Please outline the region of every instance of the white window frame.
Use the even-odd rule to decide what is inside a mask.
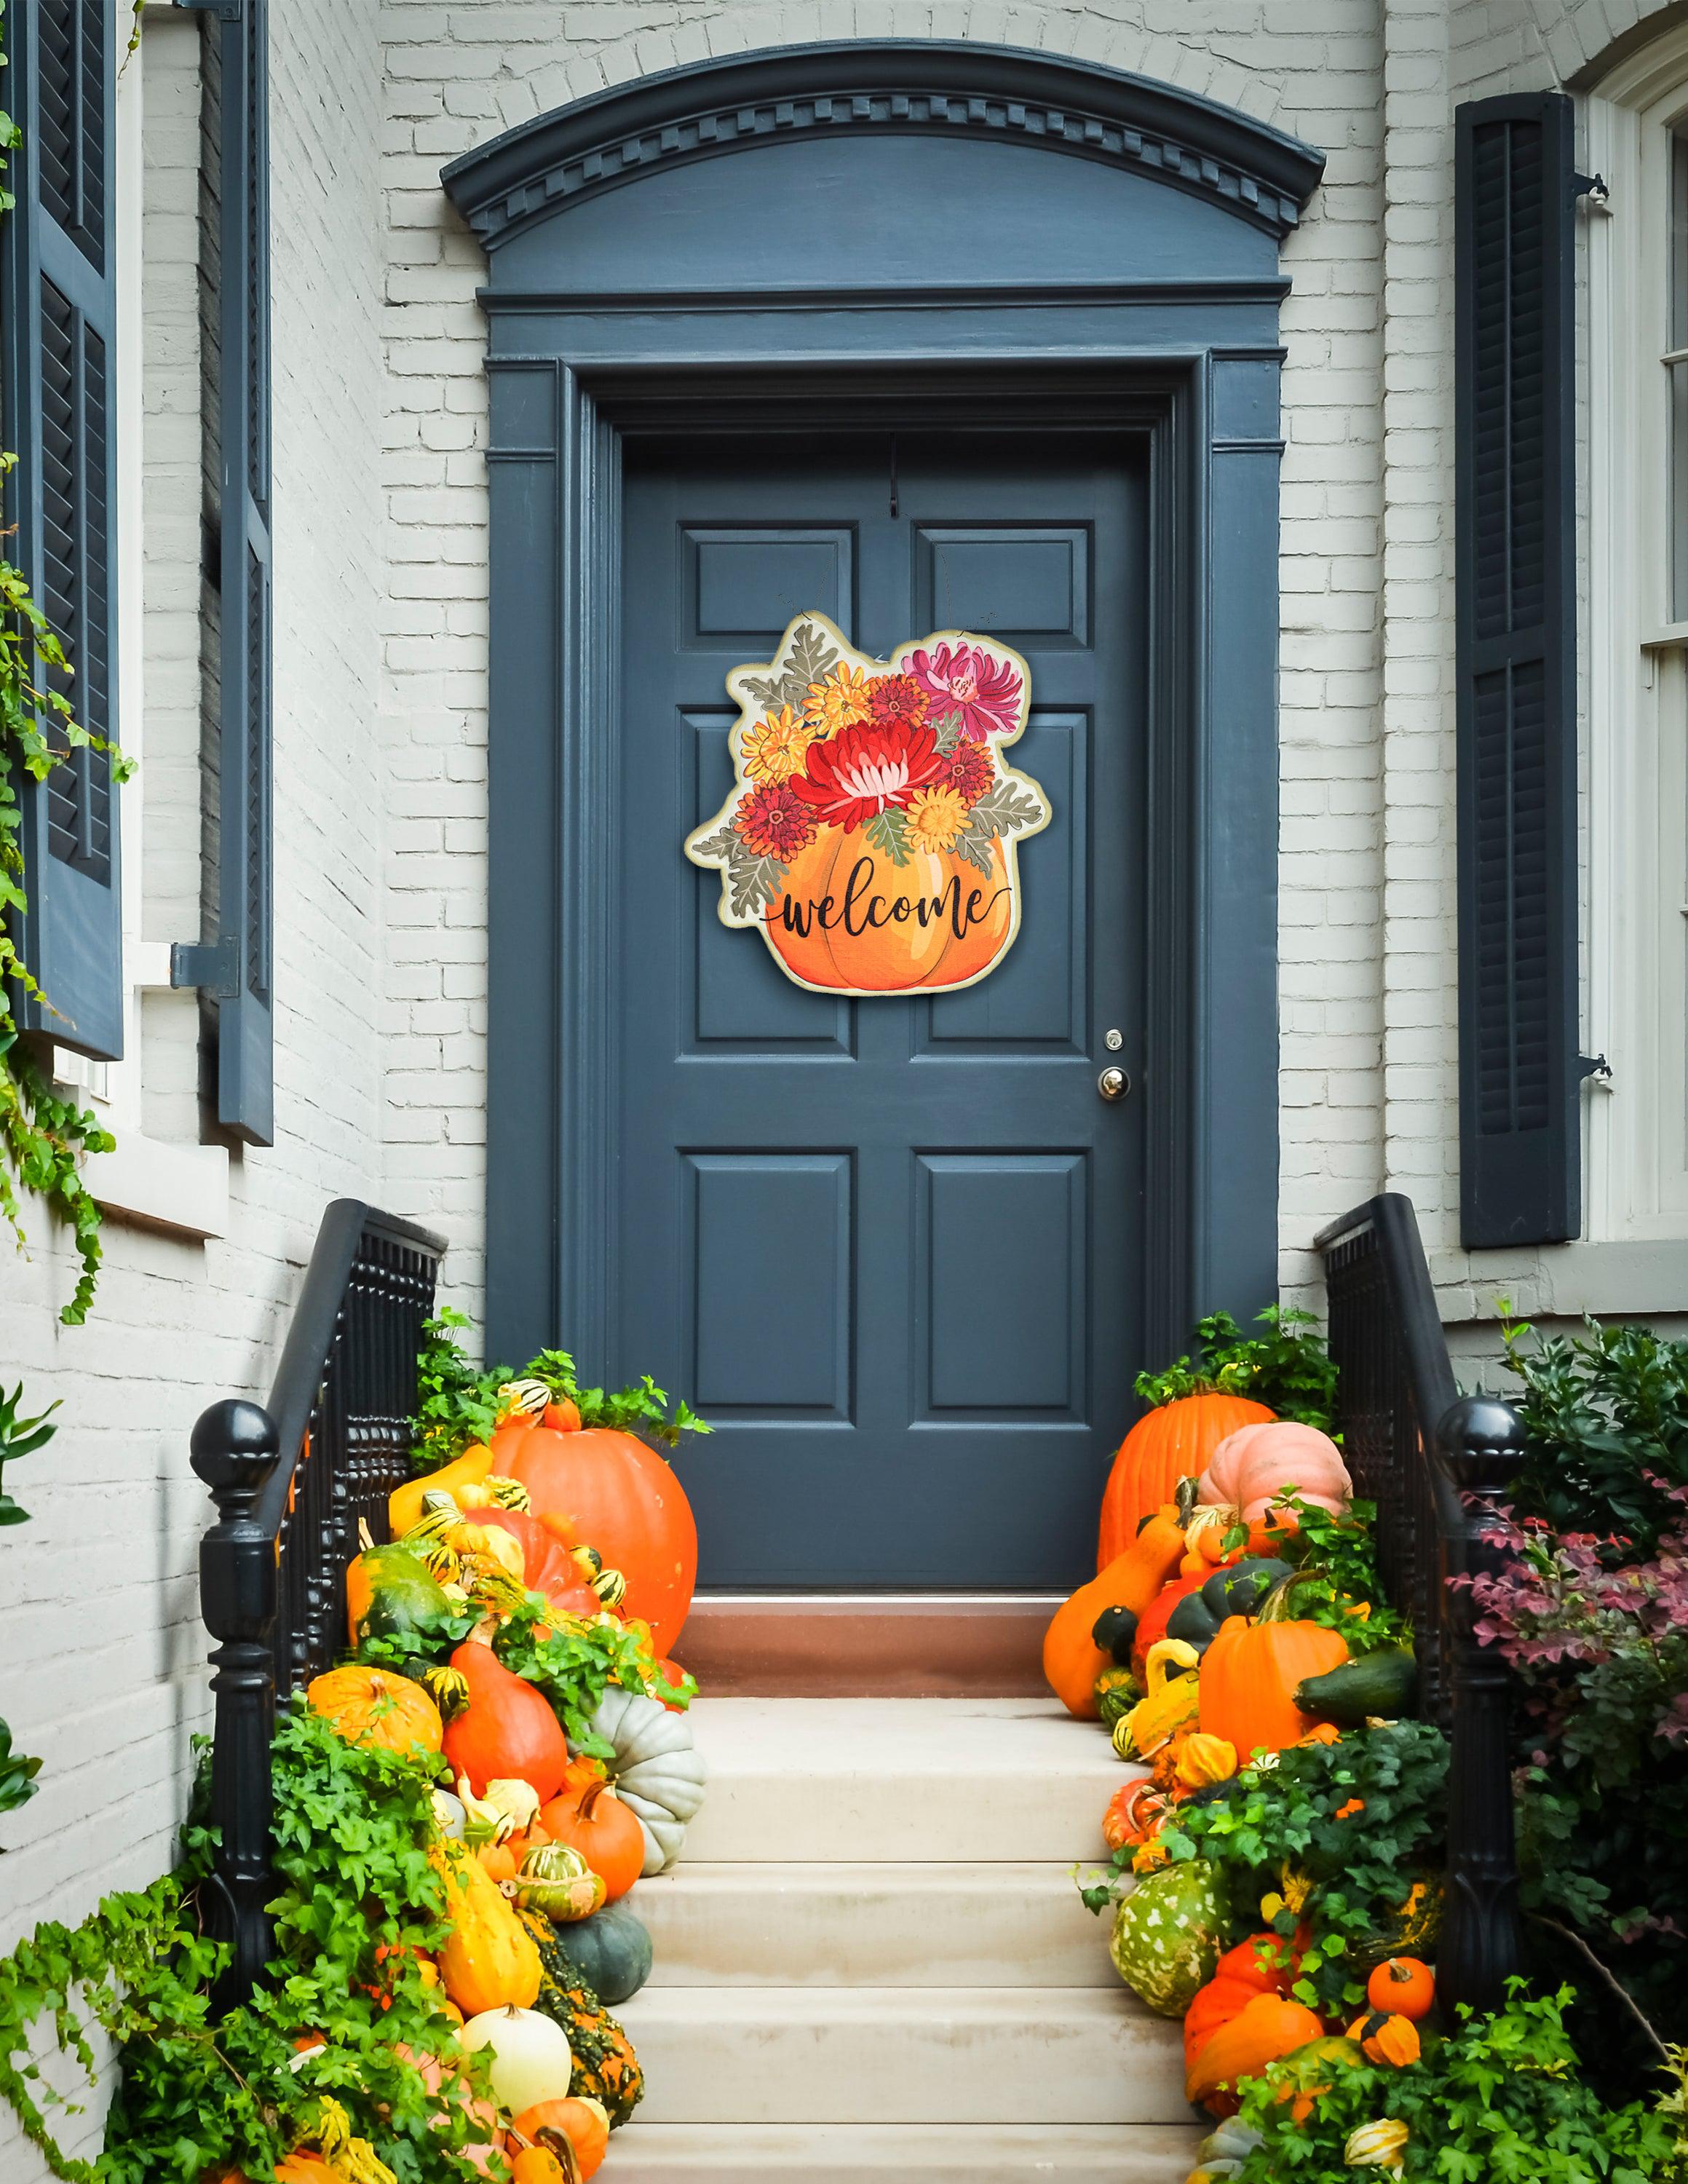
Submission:
[[[114,1151],[89,1156],[83,1173],[92,1195],[104,1210],[193,1239],[222,1236],[228,1228],[229,1155],[222,1145],[181,1145],[151,1138],[142,1128],[142,995],[147,989],[170,987],[170,946],[142,939],[145,800],[137,773],[145,755],[144,527],[144,372],[143,332],[144,44],[121,64],[116,98],[114,248],[117,254],[116,437],[119,712],[125,754],[137,762],[136,779],[114,796],[114,821],[122,829],[121,887],[125,993],[124,1059],[98,1063],[56,1048],[53,1074],[86,1104],[116,1141]],[[120,36],[127,46],[128,16],[120,10]]]
[[[1588,1104],[1588,1232],[1591,1240],[1669,1241],[1688,1237],[1688,622],[1670,620],[1668,374],[1661,360],[1669,344],[1670,126],[1688,120],[1688,29],[1664,36],[1604,81],[1587,105],[1587,164],[1610,185],[1610,217],[1595,214],[1587,223],[1588,429],[1588,603],[1585,686],[1588,727],[1588,1052],[1607,1054],[1614,1072],[1610,1096],[1596,1088]]]

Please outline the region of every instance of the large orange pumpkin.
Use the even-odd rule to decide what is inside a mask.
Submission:
[[[1099,1533],[1098,1569],[1103,1568],[1129,1545],[1143,1518],[1173,1498],[1179,1479],[1202,1474],[1219,1443],[1244,1426],[1272,1421],[1274,1414],[1267,1407],[1246,1398],[1212,1390],[1183,1397],[1150,1411],[1130,1429],[1116,1456],[1105,1492]]]
[[[1200,1677],[1201,1728],[1232,1743],[1244,1763],[1255,1750],[1279,1751],[1294,1744],[1318,1724],[1295,1706],[1295,1695],[1302,1680],[1327,1673],[1349,1658],[1349,1647],[1340,1634],[1309,1621],[1250,1621],[1236,1615],[1227,1618],[1203,1658]]]
[[[955,852],[915,850],[900,866],[870,844],[862,832],[822,827],[814,842],[792,859],[782,893],[766,914],[768,939],[791,974],[809,986],[831,990],[891,992],[918,987],[931,990],[966,984],[989,968],[1008,944],[1014,930],[1014,904],[1006,855],[1000,838],[992,840],[989,876]],[[820,922],[823,905],[830,923]]]
[[[621,1570],[628,1586],[622,1612],[651,1624],[656,1652],[666,1653],[677,1640],[688,1611],[697,1574],[696,1524],[680,1482],[670,1465],[633,1435],[600,1427],[565,1433],[513,1420],[493,1436],[496,1474],[515,1479],[527,1488],[536,1516],[557,1513],[570,1519],[580,1540],[597,1550],[606,1567]]]

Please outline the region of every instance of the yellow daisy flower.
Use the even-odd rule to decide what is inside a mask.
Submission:
[[[810,685],[805,704],[805,715],[816,737],[823,738],[869,718],[868,678],[865,670],[851,668],[848,663],[841,663],[827,679]]]
[[[918,849],[933,852],[950,850],[967,825],[968,806],[960,793],[946,785],[918,790],[905,810],[909,838]]]
[[[745,736],[744,759],[749,775],[757,782],[779,783],[804,771],[806,751],[816,737],[816,730],[798,719],[792,707],[787,705]]]

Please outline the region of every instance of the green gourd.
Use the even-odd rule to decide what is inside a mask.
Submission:
[[[386,1639],[408,1635],[427,1628],[432,1622],[451,1613],[454,1604],[418,1558],[397,1542],[370,1547],[359,1555],[348,1569],[346,1584],[350,1635],[354,1646],[369,1639]]]
[[[1217,1871],[1210,1862],[1197,1858],[1157,1869],[1143,1876],[1117,1908],[1111,1940],[1110,1956],[1121,1977],[1150,2009],[1167,2017],[1181,2017],[1201,1987],[1213,1975],[1227,1929],[1227,1915]]]
[[[1107,1653],[1117,1664],[1126,1667],[1129,1663],[1139,1619],[1138,1615],[1128,1607],[1116,1606],[1105,1608],[1097,1618],[1092,1631],[1092,1641],[1098,1649]]]
[[[1386,1646],[1352,1659],[1322,1674],[1305,1680],[1297,1688],[1295,1702],[1302,1712],[1345,1728],[1361,1728],[1370,1717],[1394,1720],[1411,1713],[1417,1697],[1418,1666],[1411,1646]]]
[[[517,1914],[538,1951],[542,1969],[540,1991],[533,2006],[560,2025],[567,2035],[573,2059],[571,2096],[598,2099],[605,2107],[613,2130],[627,2121],[644,2091],[642,2070],[628,2036],[561,1949],[558,1930],[538,1913],[529,1910]]]
[[[616,1903],[584,1919],[554,1930],[557,1945],[579,1975],[609,2006],[619,2006],[639,1991],[650,1975],[653,1953],[650,1935],[641,1919],[622,1903]]]
[[[1293,1574],[1292,1566],[1277,1557],[1245,1557],[1233,1565],[1217,1569],[1201,1588],[1200,1596],[1217,1626],[1230,1615],[1253,1616],[1274,1585]]]

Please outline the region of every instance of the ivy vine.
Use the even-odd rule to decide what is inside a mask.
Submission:
[[[15,942],[18,922],[26,911],[19,779],[42,783],[78,748],[110,752],[114,783],[127,780],[133,766],[76,720],[70,699],[48,680],[50,672],[68,681],[74,671],[22,572],[0,551],[0,1212],[23,1250],[26,1246],[20,1193],[37,1196],[70,1224],[81,1269],[71,1298],[59,1313],[64,1324],[82,1324],[92,1300],[101,1259],[101,1209],[81,1180],[81,1164],[86,1154],[112,1150],[114,1141],[92,1114],[59,1095],[20,1032],[13,1012],[13,996],[19,991],[51,1005],[25,965]],[[0,109],[0,178],[22,136],[8,113]],[[0,179],[0,218],[12,211],[15,199]],[[15,468],[15,454],[0,451],[0,479]]]
[[[456,2054],[450,2025],[413,1952],[437,1947],[443,1937],[442,1889],[431,1854],[431,1761],[343,1741],[326,1723],[296,1703],[279,1721],[273,1753],[276,1952],[265,1982],[248,2002],[218,2017],[209,1997],[227,1953],[203,1933],[198,1898],[214,1841],[204,1821],[203,1787],[186,1830],[183,1868],[142,1892],[109,1897],[81,1927],[43,1925],[0,1965],[0,2092],[61,2184],[187,2184],[230,2172],[266,2177],[291,2151],[333,2148],[344,2174],[385,2177],[390,2184],[480,2184],[474,2149],[487,2128],[470,2103],[484,2087],[485,2059]],[[43,2018],[92,2081],[92,2027],[99,2026],[120,2048],[121,2071],[100,2155],[89,2162],[59,2145],[50,2119],[76,2106],[47,2084],[30,2052],[33,2029]],[[432,2086],[415,2059],[452,2053],[454,2071]]]

